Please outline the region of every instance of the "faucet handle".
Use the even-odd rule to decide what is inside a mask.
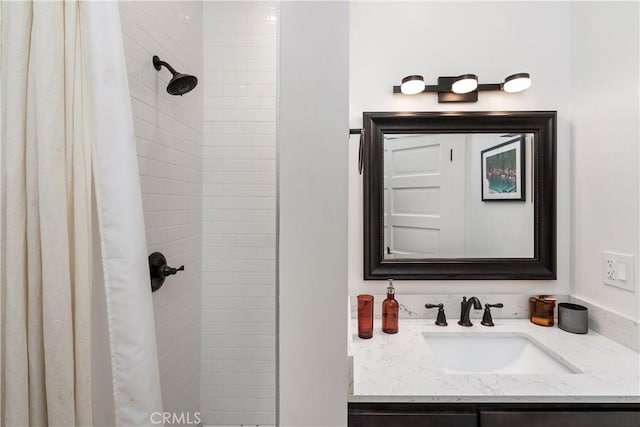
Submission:
[[[439,308],[438,312],[437,317],[435,324],[439,326],[447,326],[448,324],[446,320],[443,303],[438,304],[434,304],[429,303],[425,304],[425,308],[429,309],[434,308]]]
[[[505,306],[501,303],[496,303],[498,304],[485,304],[485,309],[481,323],[481,324],[485,326],[492,327],[494,326],[490,309],[491,307],[500,308],[504,307]]]

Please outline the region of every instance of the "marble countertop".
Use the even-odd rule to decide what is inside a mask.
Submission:
[[[543,327],[532,324],[526,319],[494,319],[495,327],[483,327],[477,320],[471,328],[458,326],[455,319],[449,319],[449,327],[435,326],[433,319],[401,319],[399,333],[391,335],[382,333],[377,318],[373,338],[364,341],[357,336],[357,321],[352,322],[352,339],[349,345],[353,363],[353,394],[348,397],[350,402],[640,402],[640,354],[592,331],[585,335],[570,334],[556,327]],[[443,333],[478,334],[499,332],[525,334],[552,350],[559,357],[580,370],[581,374],[450,374],[441,369],[424,339],[422,333]],[[478,353],[468,357],[482,357]]]

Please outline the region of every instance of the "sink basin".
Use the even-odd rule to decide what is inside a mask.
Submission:
[[[455,374],[578,374],[582,372],[565,361],[552,351],[525,334],[509,333],[423,333],[424,338],[436,361],[445,372]]]

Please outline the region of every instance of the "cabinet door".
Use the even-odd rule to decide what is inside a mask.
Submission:
[[[477,427],[477,416],[473,413],[463,413],[459,414],[453,413],[378,413],[373,412],[371,413],[349,413],[349,427]]]
[[[547,411],[543,412],[529,411],[510,412],[508,411],[480,411],[480,426],[485,427],[583,427],[636,427],[640,426],[640,412],[636,411]]]

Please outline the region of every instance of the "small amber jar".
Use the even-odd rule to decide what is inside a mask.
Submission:
[[[545,326],[554,326],[554,314],[556,302],[556,298],[552,296],[541,295],[539,296],[534,296],[529,298],[529,311],[530,321],[536,325]]]

